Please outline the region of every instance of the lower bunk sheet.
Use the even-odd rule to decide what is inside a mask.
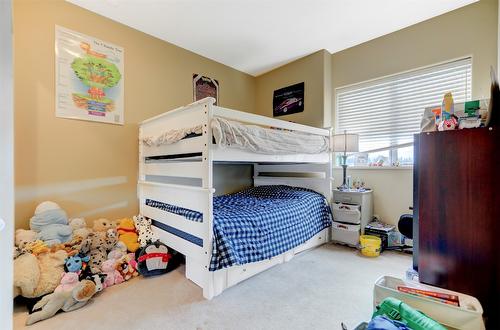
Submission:
[[[308,189],[279,185],[251,187],[250,188],[237,193],[214,198],[214,239],[210,270],[213,271],[227,267],[265,260],[277,255],[281,254],[302,244],[319,232],[331,225],[331,214],[328,202],[323,195]]]

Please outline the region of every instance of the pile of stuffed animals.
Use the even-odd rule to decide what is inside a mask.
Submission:
[[[68,219],[66,212],[53,202],[47,201],[38,205],[30,222],[30,230],[20,229],[16,230],[15,239],[16,246],[14,258],[14,297],[23,296],[30,314],[25,324],[29,325],[53,316],[58,310],[71,311],[83,306],[97,293],[108,287],[121,283],[139,275],[135,252],[158,239],[151,230],[151,221],[141,216],[113,221],[102,219],[94,220],[92,228],[88,227],[85,219],[79,218]]]

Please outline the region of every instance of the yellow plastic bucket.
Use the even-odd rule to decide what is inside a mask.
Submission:
[[[371,235],[361,235],[360,238],[360,244],[361,252],[364,256],[371,257],[376,257],[380,255],[381,249],[381,240],[379,237]]]

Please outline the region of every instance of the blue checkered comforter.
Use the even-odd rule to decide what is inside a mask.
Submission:
[[[331,214],[329,206],[325,198],[320,194],[308,189],[279,185],[253,187],[234,194],[221,196],[214,198],[214,237],[212,257],[210,267],[212,271],[235,265],[240,265],[267,259],[285,252],[303,243],[323,229],[331,225]]]

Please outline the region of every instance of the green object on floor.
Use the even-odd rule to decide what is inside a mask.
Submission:
[[[389,297],[384,299],[376,309],[371,318],[381,315],[385,315],[390,318],[404,323],[413,330],[445,330],[447,329],[437,322],[419,311],[414,309],[405,303],[393,297]]]

